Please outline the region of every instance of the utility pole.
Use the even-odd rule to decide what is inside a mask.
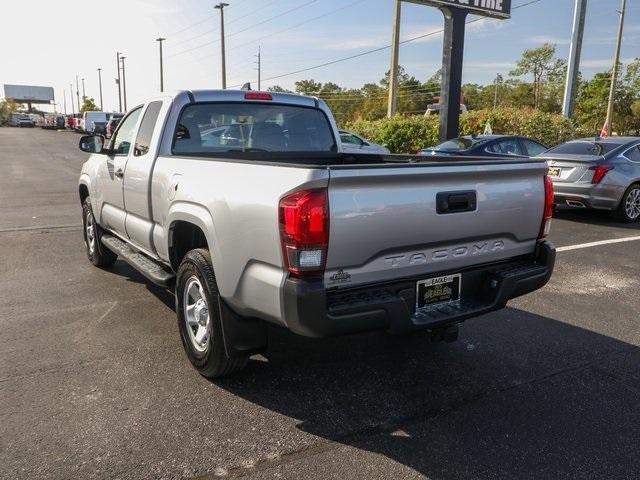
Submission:
[[[230,5],[222,2],[217,5],[213,8],[220,10],[220,20],[221,24],[220,28],[221,32],[221,69],[222,85],[222,89],[226,89],[226,60],[225,43],[224,20],[224,8]]]
[[[401,15],[401,0],[395,0],[394,11],[394,20],[392,37],[391,58],[390,73],[389,88],[388,107],[387,116],[390,117],[394,116],[397,110],[398,71],[398,65],[400,33]]]
[[[81,106],[79,92],[79,82],[78,75],[76,75],[76,89],[77,103],[79,111],[81,110]]]
[[[613,68],[611,82],[606,120],[605,125],[606,132],[609,137],[612,133],[612,126],[614,109],[614,105],[618,71],[618,66],[620,59],[620,55],[626,7],[626,0],[621,0],[620,21],[618,30],[616,48]]]
[[[160,70],[160,92],[164,92],[163,71],[163,41],[167,40],[166,39],[161,37],[156,39],[156,40],[159,44],[159,48]]]
[[[72,117],[75,117],[75,110],[73,96],[74,98],[73,91],[73,86],[71,82],[70,85],[70,93],[71,105]]]
[[[575,7],[572,32],[572,37],[569,54],[569,58],[562,113],[565,117],[571,117],[574,105],[575,95],[575,91],[578,79],[585,24],[586,12],[588,0],[575,0]]]
[[[123,98],[124,110],[126,113],[127,109],[126,85],[125,65],[125,61],[126,57],[121,55],[120,59],[122,63],[122,86]]]
[[[63,89],[63,98],[64,112],[65,116],[67,115],[67,111],[66,96],[66,91],[67,90]]]
[[[103,106],[103,97],[102,90],[101,71],[102,70],[101,68],[97,68],[99,81],[99,90],[100,106],[100,110],[103,111],[104,111]]]
[[[86,96],[85,91],[85,78],[83,78],[81,79],[82,83],[82,87],[83,97],[82,95],[83,100],[83,102]]]
[[[258,91],[261,91],[261,48],[260,46],[258,47],[257,62],[258,82]]]
[[[116,82],[118,86],[118,92],[119,108],[119,112],[122,112],[122,103],[121,86],[120,65],[120,52],[117,52],[117,77]]]
[[[494,111],[497,107],[498,97],[498,88],[501,83],[502,83],[503,79],[503,77],[499,74],[496,75],[496,76],[494,88],[494,107],[493,105]]]

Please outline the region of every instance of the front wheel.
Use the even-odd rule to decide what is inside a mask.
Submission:
[[[626,191],[615,214],[618,219],[628,223],[637,222],[640,218],[640,184],[634,184]]]
[[[84,241],[86,249],[87,258],[96,266],[101,267],[111,267],[117,259],[117,255],[105,247],[101,243],[102,229],[97,223],[93,214],[90,199],[88,196],[82,204]]]
[[[186,254],[178,270],[176,282],[176,308],[179,328],[183,345],[188,358],[201,375],[210,378],[216,378],[228,376],[244,368],[248,362],[248,357],[229,358],[226,353],[222,331],[222,325],[220,315],[220,299],[209,251],[205,249],[194,249]]]

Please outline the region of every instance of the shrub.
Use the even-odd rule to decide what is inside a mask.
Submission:
[[[462,115],[460,121],[460,135],[483,134],[487,121],[491,122],[493,134],[521,135],[533,138],[551,147],[575,137],[578,133],[572,121],[558,114],[551,114],[531,109],[501,108],[493,110],[480,110],[468,112]],[[374,142],[385,145],[394,153],[414,153],[420,149],[438,144],[439,125],[437,116],[396,116],[390,119],[368,120],[358,120],[344,126]]]

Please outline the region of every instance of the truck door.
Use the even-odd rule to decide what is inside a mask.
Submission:
[[[124,203],[127,214],[126,221],[126,231],[131,242],[150,253],[154,253],[152,235],[153,231],[152,208],[150,193],[152,171],[160,137],[158,118],[164,118],[171,102],[152,101],[146,107],[125,169],[124,186]]]
[[[142,107],[138,107],[130,112],[123,120],[111,140],[111,147],[113,154],[109,155],[98,171],[97,206],[100,213],[100,224],[120,235],[126,237],[126,231],[125,224],[126,214],[124,206],[123,187],[124,174],[134,135]]]

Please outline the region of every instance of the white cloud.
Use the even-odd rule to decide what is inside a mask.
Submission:
[[[570,43],[570,39],[551,35],[535,35],[528,38],[529,42],[542,44],[546,43],[558,45],[567,45]]]

